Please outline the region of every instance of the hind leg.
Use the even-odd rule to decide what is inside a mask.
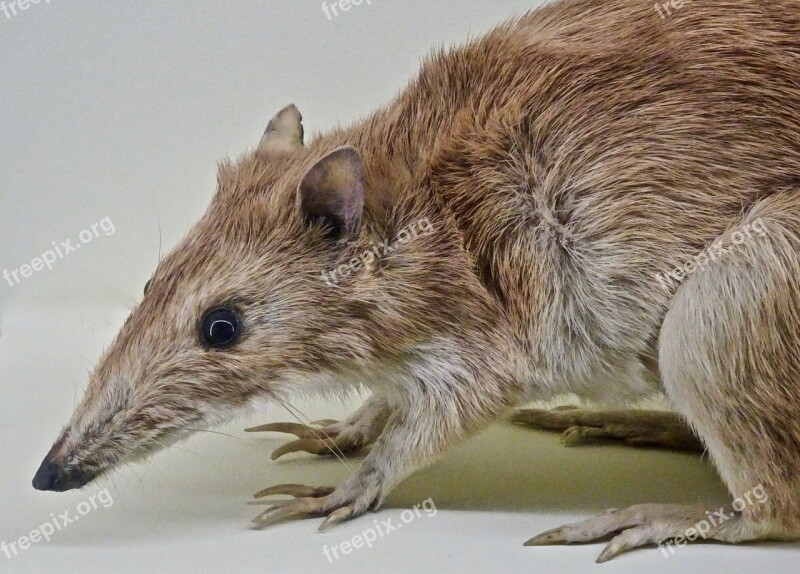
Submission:
[[[696,452],[702,452],[705,448],[681,415],[672,412],[653,410],[630,409],[622,410],[591,410],[574,407],[559,407],[554,409],[523,409],[511,416],[511,422],[529,427],[553,431],[562,431],[562,438],[566,446],[574,446],[588,441],[605,440],[619,440],[630,446],[663,448]]]
[[[630,548],[669,541],[682,544],[700,537],[732,543],[768,539],[783,540],[800,539],[800,216],[800,191],[776,194],[756,205],[740,226],[720,238],[727,251],[718,253],[719,258],[690,276],[678,292],[663,325],[660,340],[660,367],[667,395],[700,436],[734,499],[730,507],[718,509],[672,505],[640,505],[551,531],[532,539],[528,544],[551,544],[592,541],[615,535],[597,561],[606,560]]]

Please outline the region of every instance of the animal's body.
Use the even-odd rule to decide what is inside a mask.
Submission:
[[[94,373],[86,396],[37,475],[37,487],[60,490],[81,485],[114,465],[201,425],[217,422],[256,401],[342,387],[370,389],[374,397],[349,419],[322,429],[333,438],[318,441],[319,430],[289,424],[266,428],[296,432],[302,440],[286,449],[316,452],[374,444],[361,469],[335,489],[270,491],[312,495],[273,507],[258,518],[261,523],[295,512],[327,514],[326,524],[357,515],[380,502],[394,485],[456,443],[527,401],[570,392],[587,399],[619,403],[663,392],[702,440],[734,497],[763,484],[769,502],[743,509],[708,536],[727,541],[800,538],[800,117],[800,4],[793,0],[711,0],[689,4],[664,19],[650,3],[627,0],[567,0],[543,7],[461,48],[437,52],[425,62],[417,78],[392,102],[356,124],[323,134],[304,146],[300,115],[292,105],[274,117],[257,150],[221,167],[218,192],[205,216],[157,269],[145,296]],[[677,536],[705,516],[704,510],[646,504],[547,534],[537,542],[579,542],[622,530],[602,559],[628,548]],[[726,248],[681,279],[672,271],[716,244]],[[426,229],[409,240],[402,232],[421,223]],[[393,249],[375,254],[374,242],[390,240]],[[323,279],[341,268],[334,283]]]

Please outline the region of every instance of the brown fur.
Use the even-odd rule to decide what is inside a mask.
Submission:
[[[255,401],[342,388],[368,388],[379,397],[387,416],[370,416],[386,426],[361,470],[318,504],[309,499],[264,514],[264,522],[288,511],[320,511],[338,521],[379,503],[392,486],[460,439],[500,417],[524,400],[571,392],[588,399],[617,403],[665,391],[703,439],[734,495],[763,481],[770,503],[743,512],[735,527],[716,536],[728,540],[800,537],[800,420],[798,416],[800,340],[800,47],[800,6],[795,0],[696,0],[662,21],[649,2],[626,0],[568,0],[547,5],[460,48],[434,53],[399,97],[361,122],[319,136],[303,148],[299,113],[289,107],[274,119],[259,149],[220,167],[219,190],[205,216],[156,270],[148,292],[100,363],[52,458],[65,468],[100,472],[181,434],[182,429],[217,422]],[[361,153],[363,173],[337,172],[335,182],[364,183],[364,210],[356,238],[334,242],[298,208],[297,190],[307,173],[333,150],[351,145]],[[655,278],[759,215],[771,233],[671,289],[661,289]],[[357,271],[333,288],[320,279],[321,272],[347,262],[380,240],[425,217],[434,228]],[[231,350],[207,350],[197,342],[197,323],[205,310],[224,303],[240,310],[245,334]],[[656,524],[647,542],[668,536],[694,514],[667,511],[662,522],[649,506],[639,526]]]

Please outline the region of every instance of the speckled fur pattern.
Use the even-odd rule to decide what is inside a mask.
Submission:
[[[800,4],[793,0],[697,0],[663,20],[647,0],[566,0],[546,5],[461,47],[434,52],[399,96],[361,121],[317,136],[305,145],[299,111],[291,105],[274,118],[258,148],[220,166],[217,192],[205,215],[155,271],[150,288],[94,371],[84,398],[51,455],[64,467],[101,472],[198,428],[227,419],[251,404],[309,394],[369,390],[388,404],[386,425],[360,470],[316,507],[310,498],[292,508],[348,518],[378,504],[396,483],[524,401],[572,392],[587,400],[619,404],[664,392],[704,442],[733,495],[763,482],[770,503],[743,511],[734,540],[800,537],[800,416],[800,114]],[[307,173],[343,145],[359,169],[336,163],[334,187],[356,180],[364,184],[363,213],[352,237],[332,242],[323,225],[307,222],[297,190]],[[759,216],[769,232],[667,290],[655,279]],[[243,319],[244,336],[229,350],[209,350],[199,343],[196,325],[205,311],[221,304],[237,309]],[[332,287],[320,276],[424,217],[435,229],[370,262]],[[676,533],[670,518],[687,512],[649,508],[645,517],[660,524],[635,540],[644,544]]]

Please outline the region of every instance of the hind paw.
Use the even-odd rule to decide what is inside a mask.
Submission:
[[[689,541],[700,539],[712,539],[727,542],[740,542],[755,537],[747,535],[741,515],[728,509],[721,508],[715,512],[707,511],[702,507],[665,504],[643,504],[629,507],[622,510],[610,509],[591,519],[547,531],[527,541],[525,546],[556,545],[594,542],[612,537],[597,559],[598,563],[605,562],[626,551],[643,546],[655,544],[662,546],[662,553],[672,544],[682,545]]]

